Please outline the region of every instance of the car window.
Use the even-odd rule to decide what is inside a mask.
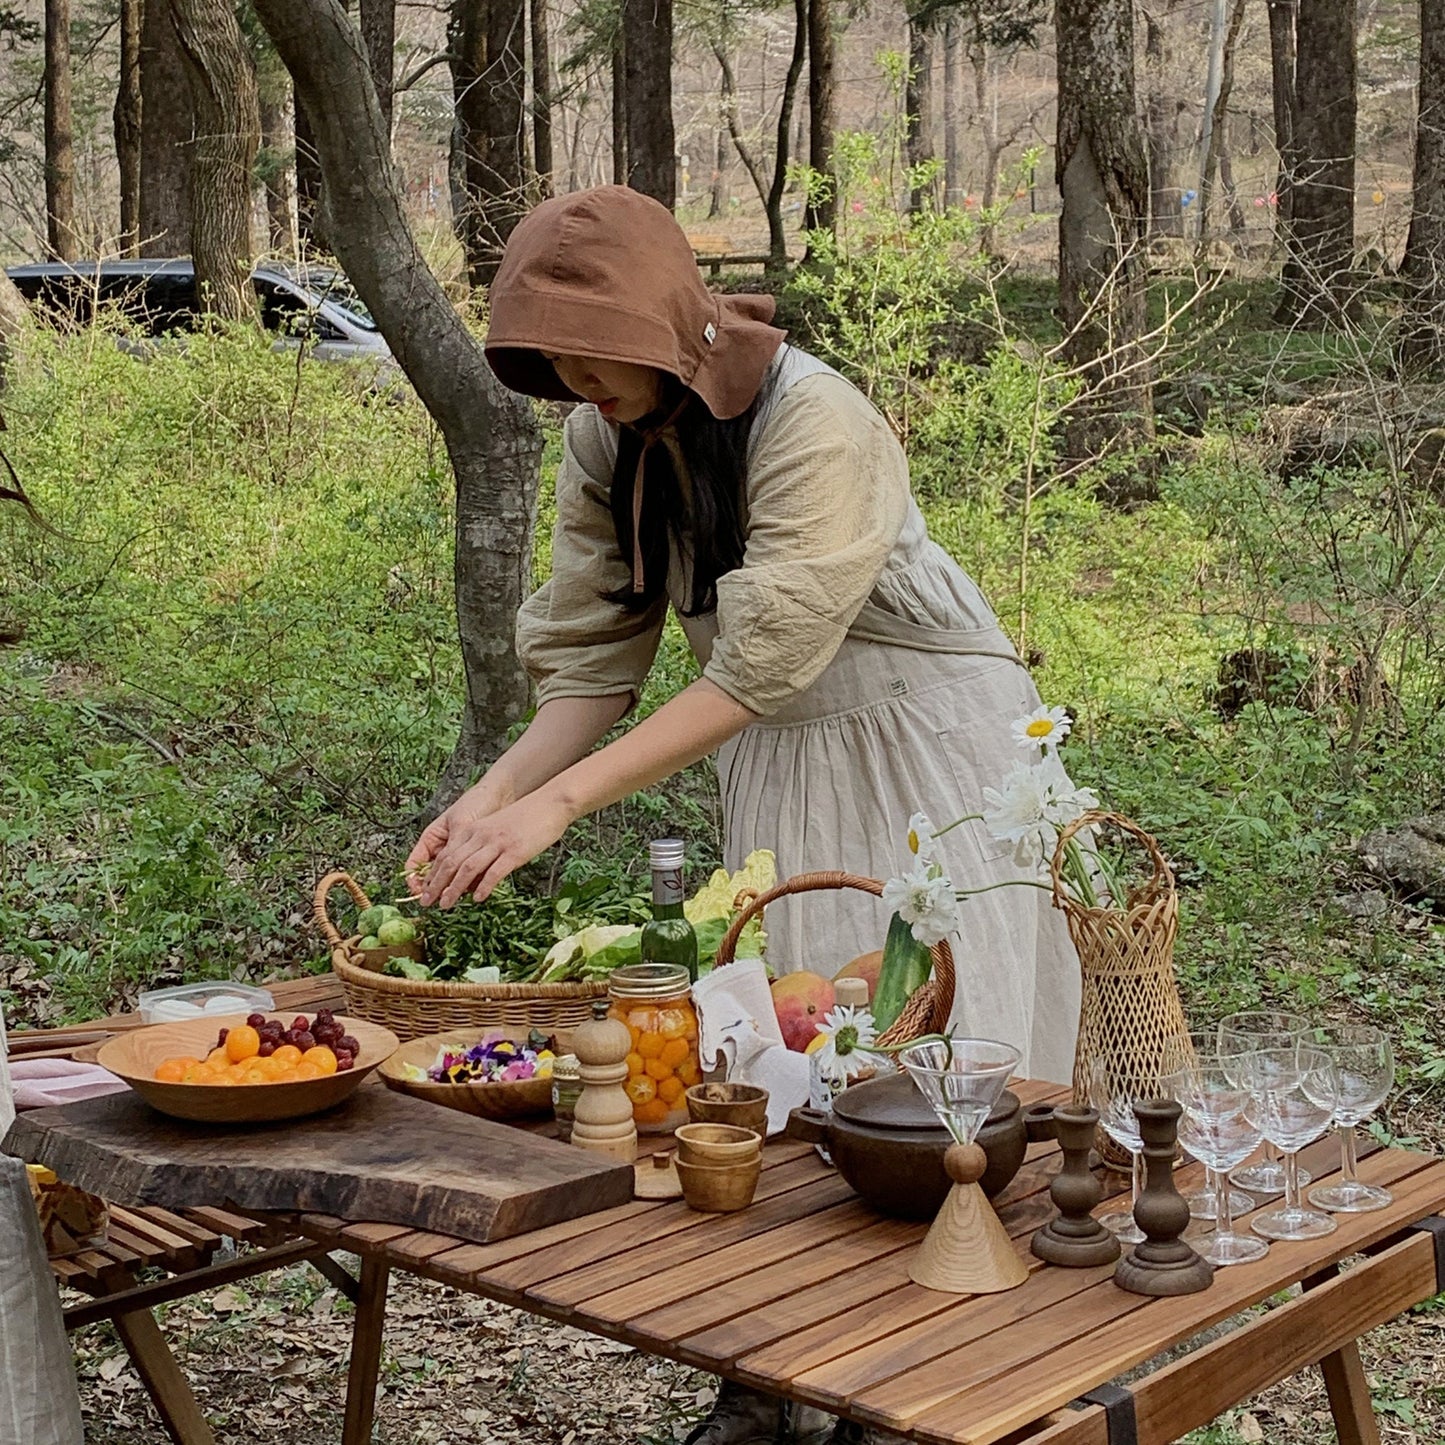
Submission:
[[[345,340],[344,334],[329,321],[317,314],[306,298],[281,286],[264,276],[252,276],[252,283],[260,305],[262,322],[267,329],[291,335],[312,335],[319,340],[332,341]]]

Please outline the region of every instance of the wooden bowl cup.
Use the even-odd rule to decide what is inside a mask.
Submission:
[[[500,1120],[545,1115],[552,1109],[552,1082],[550,1077],[508,1082],[468,1083],[417,1081],[404,1077],[407,1064],[430,1070],[441,1047],[463,1052],[484,1039],[504,1037],[518,1044],[525,1043],[526,1029],[519,1034],[499,1027],[455,1030],[423,1036],[403,1043],[381,1067],[380,1076],[389,1088],[487,1119]],[[559,1053],[567,1052],[559,1038]]]
[[[756,1131],[726,1124],[690,1123],[679,1127],[674,1132],[678,1145],[678,1159],[686,1163],[705,1166],[724,1166],[747,1163],[759,1157],[763,1138]]]
[[[684,1198],[689,1207],[699,1212],[733,1212],[747,1208],[752,1201],[761,1171],[761,1156],[746,1162],[723,1165],[706,1165],[690,1164],[678,1156],[674,1161]]]
[[[310,1080],[224,1087],[215,1085],[162,1083],[154,1078],[155,1068],[167,1059],[185,1055],[203,1059],[216,1044],[219,1029],[244,1025],[247,1015],[235,1014],[153,1025],[118,1035],[104,1043],[96,1054],[98,1064],[120,1078],[158,1111],[177,1118],[206,1123],[242,1124],[272,1122],[302,1117],[333,1107],[351,1094],[398,1046],[398,1038],[386,1028],[359,1019],[337,1015],[337,1021],[362,1046],[352,1069]],[[291,1015],[269,1014],[288,1022]]]
[[[762,1133],[766,1130],[766,1114],[769,1095],[767,1090],[757,1086],[735,1083],[700,1083],[687,1088],[685,1096],[691,1122],[727,1124]]]

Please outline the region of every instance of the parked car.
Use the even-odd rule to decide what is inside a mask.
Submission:
[[[151,336],[194,330],[201,311],[193,261],[185,258],[36,263],[7,268],[7,274],[27,301],[84,323],[97,311],[114,306]],[[255,266],[250,278],[257,297],[263,324],[280,336],[283,344],[298,344],[304,336],[314,340],[314,355],[321,359],[390,359],[390,350],[367,308],[343,273],[325,267],[268,261]]]

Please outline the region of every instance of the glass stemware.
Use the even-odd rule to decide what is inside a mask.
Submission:
[[[1169,1039],[1162,1050],[1154,1057],[1142,1057],[1135,1053],[1101,1054],[1091,1062],[1089,1103],[1098,1111],[1100,1124],[1119,1146],[1130,1153],[1133,1168],[1130,1207],[1099,1216],[1099,1221],[1125,1243],[1139,1244],[1146,1237],[1134,1221],[1133,1212],[1142,1188],[1142,1139],[1133,1105],[1163,1096],[1162,1080],[1188,1053],[1188,1038]]]
[[[1310,1203],[1332,1212],[1366,1212],[1387,1207],[1394,1199],[1388,1190],[1358,1180],[1354,1129],[1384,1103],[1395,1078],[1395,1062],[1390,1039],[1378,1028],[1361,1025],[1311,1030],[1305,1041],[1323,1050],[1334,1063],[1339,1087],[1333,1119],[1340,1137],[1342,1157],[1341,1179],[1333,1185],[1320,1185],[1309,1191]]]
[[[1170,1078],[1177,1071],[1194,1064],[1198,1059],[1219,1055],[1218,1030],[1204,1032],[1198,1031],[1176,1036],[1166,1043],[1164,1054],[1164,1067]],[[1195,1155],[1205,1167],[1205,1188],[1184,1196],[1192,1219],[1207,1222],[1216,1221],[1218,1192],[1222,1182],[1217,1178],[1217,1169],[1205,1159]],[[1252,1211],[1258,1202],[1251,1196],[1231,1189],[1228,1202],[1230,1216]],[[1243,1161],[1233,1160],[1231,1166]]]
[[[1251,1089],[1238,1083],[1237,1057],[1197,1050],[1193,1059],[1163,1080],[1164,1091],[1182,1106],[1178,1135],[1180,1144],[1205,1166],[1212,1185],[1216,1228],[1199,1251],[1210,1264],[1226,1266],[1261,1258],[1269,1248],[1263,1240],[1236,1232],[1233,1225],[1233,1193],[1223,1173],[1239,1164],[1257,1148],[1262,1138]],[[1254,1208],[1254,1201],[1247,1197],[1247,1208]]]
[[[1331,1216],[1305,1207],[1302,1201],[1297,1156],[1299,1150],[1323,1135],[1333,1121],[1338,1095],[1338,1079],[1333,1061],[1325,1051],[1302,1044],[1290,1049],[1261,1050],[1241,1056],[1229,1055],[1227,1065],[1236,1078],[1243,1067],[1252,1095],[1251,1107],[1262,1134],[1280,1150],[1284,1163],[1285,1197],[1282,1206],[1255,1216],[1250,1223],[1254,1232],[1268,1239],[1298,1240],[1322,1237],[1338,1228]]]
[[[933,1108],[940,1121],[959,1145],[973,1144],[1022,1056],[1019,1049],[999,1041],[965,1037],[953,1037],[920,1042],[898,1053],[899,1061]]]
[[[1249,1011],[1232,1014],[1224,1018],[1219,1026],[1218,1049],[1223,1054],[1236,1055],[1262,1049],[1292,1049],[1309,1029],[1308,1021],[1299,1015],[1278,1011]],[[1285,1187],[1284,1171],[1276,1147],[1266,1137],[1263,1160],[1231,1170],[1230,1181],[1240,1188],[1263,1194],[1281,1194]],[[1299,1181],[1302,1187],[1310,1183],[1311,1177],[1307,1171],[1299,1170]]]

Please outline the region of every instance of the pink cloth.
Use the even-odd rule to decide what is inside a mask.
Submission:
[[[19,1110],[67,1104],[124,1090],[129,1086],[99,1065],[79,1063],[64,1059],[10,1059],[9,1070],[14,1092],[14,1106]]]

